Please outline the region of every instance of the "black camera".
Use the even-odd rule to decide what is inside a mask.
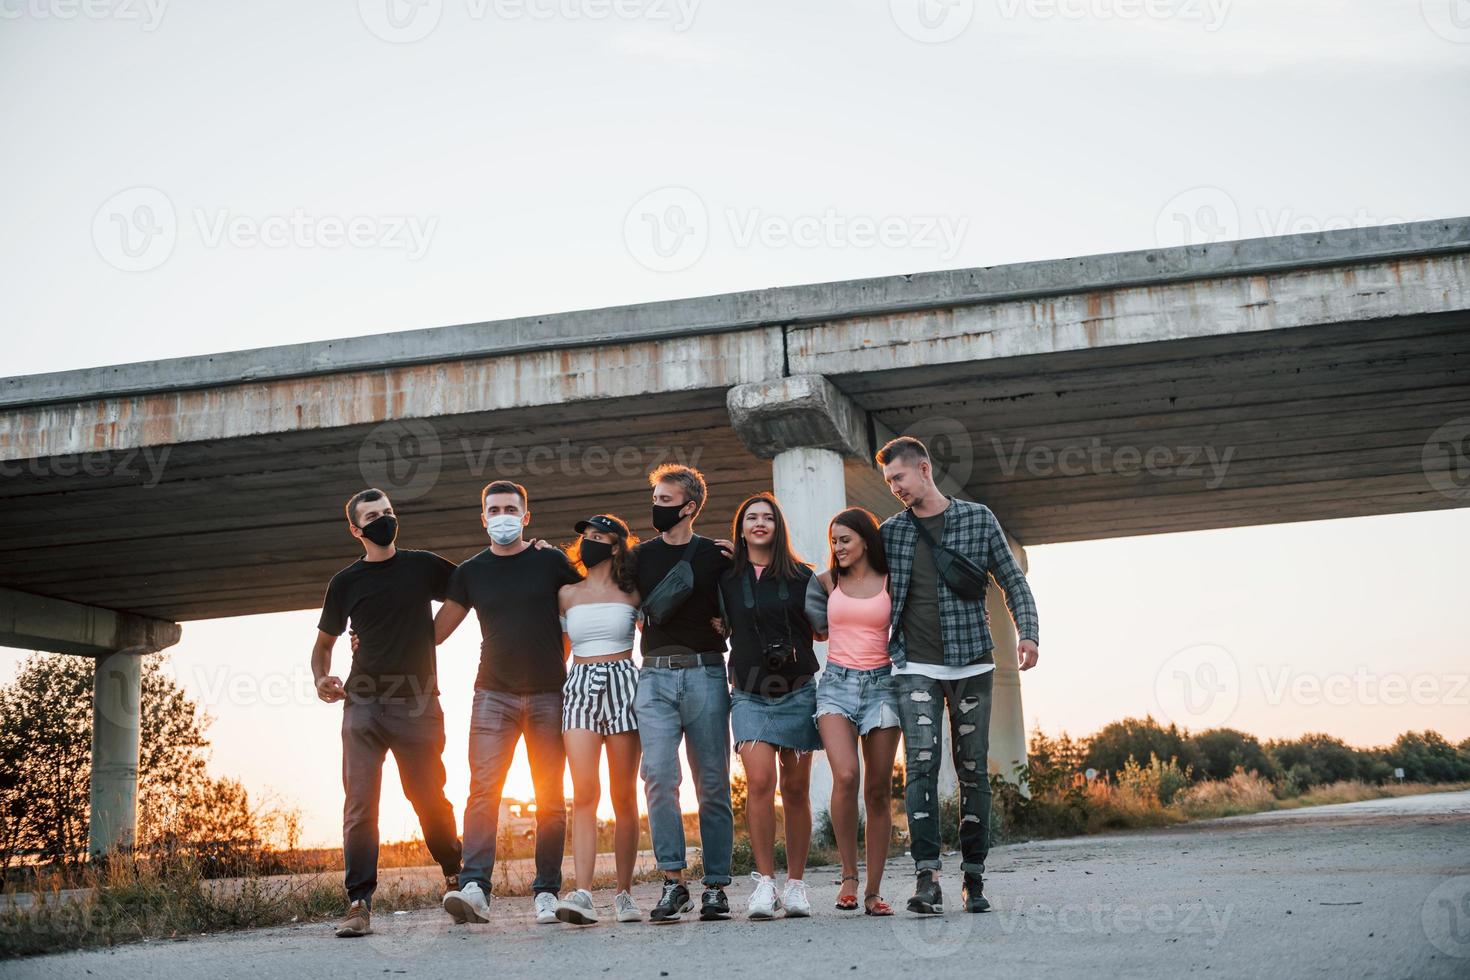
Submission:
[[[780,670],[789,663],[796,659],[796,652],[794,647],[788,644],[778,640],[768,642],[765,647],[764,654],[764,663],[767,670],[774,672]]]

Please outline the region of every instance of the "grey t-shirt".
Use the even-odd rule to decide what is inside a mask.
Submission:
[[[938,575],[932,550],[921,535],[915,540],[915,551],[909,587],[901,615],[901,623],[904,633],[908,662],[943,665],[943,641],[938,594]],[[947,510],[931,517],[918,519],[923,527],[936,542],[942,542]]]

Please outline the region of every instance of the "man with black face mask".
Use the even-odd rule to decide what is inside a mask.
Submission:
[[[657,469],[648,476],[653,489],[652,523],[660,534],[634,548],[635,575],[644,606],[641,648],[642,660],[635,705],[643,751],[641,772],[645,783],[651,840],[657,864],[665,877],[663,892],[649,919],[656,922],[676,921],[694,906],[684,879],[685,841],[678,794],[681,777],[678,747],[683,740],[695,782],[704,866],[700,919],[717,921],[730,915],[724,887],[730,883],[733,837],[729,776],[731,700],[725,665],[726,638],[711,624],[719,615],[719,581],[731,561],[716,542],[693,534],[693,524],[706,498],[707,486],[701,473],[691,467],[670,464]],[[688,583],[674,602],[660,602],[656,592],[670,573]]]
[[[343,702],[344,853],[349,910],[336,935],[350,938],[370,934],[370,903],[376,884],[379,803],[383,762],[388,751],[393,752],[405,794],[419,817],[427,847],[446,875],[446,891],[456,889],[462,853],[453,809],[444,793],[444,720],[438,697],[432,600],[444,600],[455,564],[433,553],[396,548],[397,520],[386,494],[372,488],[355,494],[345,506],[350,532],[364,546],[365,556],[334,575],[327,589],[311,660],[318,698],[327,703]],[[350,623],[358,641],[346,683],[331,673],[332,647]]]

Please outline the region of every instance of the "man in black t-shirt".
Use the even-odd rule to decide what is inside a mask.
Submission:
[[[387,751],[393,752],[403,787],[419,818],[428,850],[444,871],[448,891],[455,889],[462,855],[453,809],[444,793],[444,720],[438,697],[432,600],[444,600],[454,564],[433,553],[396,548],[397,520],[386,494],[373,488],[354,495],[345,506],[351,534],[362,542],[366,555],[333,576],[327,588],[311,660],[318,698],[327,703],[343,702],[344,855],[349,912],[336,934],[345,938],[370,933],[370,903],[376,884],[379,805],[382,767]],[[349,623],[359,640],[346,683],[331,673],[332,648]]]
[[[457,568],[449,582],[446,601],[435,621],[436,640],[442,643],[474,608],[482,634],[480,667],[476,681],[469,744],[471,779],[464,824],[464,865],[460,888],[445,895],[444,907],[457,921],[487,922],[503,783],[521,736],[525,736],[536,796],[536,830],[534,902],[538,922],[554,923],[565,841],[564,748],[562,737],[562,690],[567,650],[559,620],[558,589],[581,579],[564,553],[555,548],[539,548],[524,539],[523,531],[530,518],[525,488],[510,481],[494,481],[481,494],[481,516],[492,545]]]
[[[641,773],[645,783],[651,839],[657,865],[665,874],[664,891],[649,919],[656,922],[674,921],[693,907],[690,894],[682,879],[686,850],[679,796],[681,772],[677,749],[683,740],[696,784],[704,869],[701,919],[723,919],[730,913],[724,887],[730,883],[733,837],[729,779],[730,736],[729,731],[730,693],[725,671],[726,640],[711,622],[719,616],[719,580],[731,563],[714,541],[696,536],[692,526],[706,498],[707,486],[701,473],[689,467],[668,464],[649,474],[653,490],[652,522],[661,534],[637,546],[633,552],[639,589],[645,599],[688,553],[694,586],[680,606],[660,623],[643,622],[641,645],[642,661],[635,705],[643,751]]]

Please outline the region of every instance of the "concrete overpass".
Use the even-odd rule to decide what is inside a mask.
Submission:
[[[1470,417],[1470,217],[1440,221],[766,290],[0,380],[0,644],[99,656],[93,845],[124,843],[130,835],[137,752],[137,651],[167,647],[187,620],[316,607],[328,577],[356,554],[342,527],[341,501],[367,483],[389,490],[404,521],[406,543],[462,559],[482,546],[477,489],[495,475],[528,485],[535,531],[560,540],[575,519],[594,509],[618,511],[648,535],[646,471],[669,458],[698,464],[713,486],[701,529],[721,532],[746,494],[773,486],[791,514],[803,554],[823,558],[826,519],[848,501],[889,514],[895,507],[871,463],[872,449],[893,432],[916,432],[935,446],[952,491],[990,504],[1019,545],[1462,506],[1460,459],[1434,442],[1443,425]],[[1019,684],[1014,668],[998,673],[992,764],[1003,769],[1025,755]],[[998,646],[1015,645],[1002,605],[991,606]]]

